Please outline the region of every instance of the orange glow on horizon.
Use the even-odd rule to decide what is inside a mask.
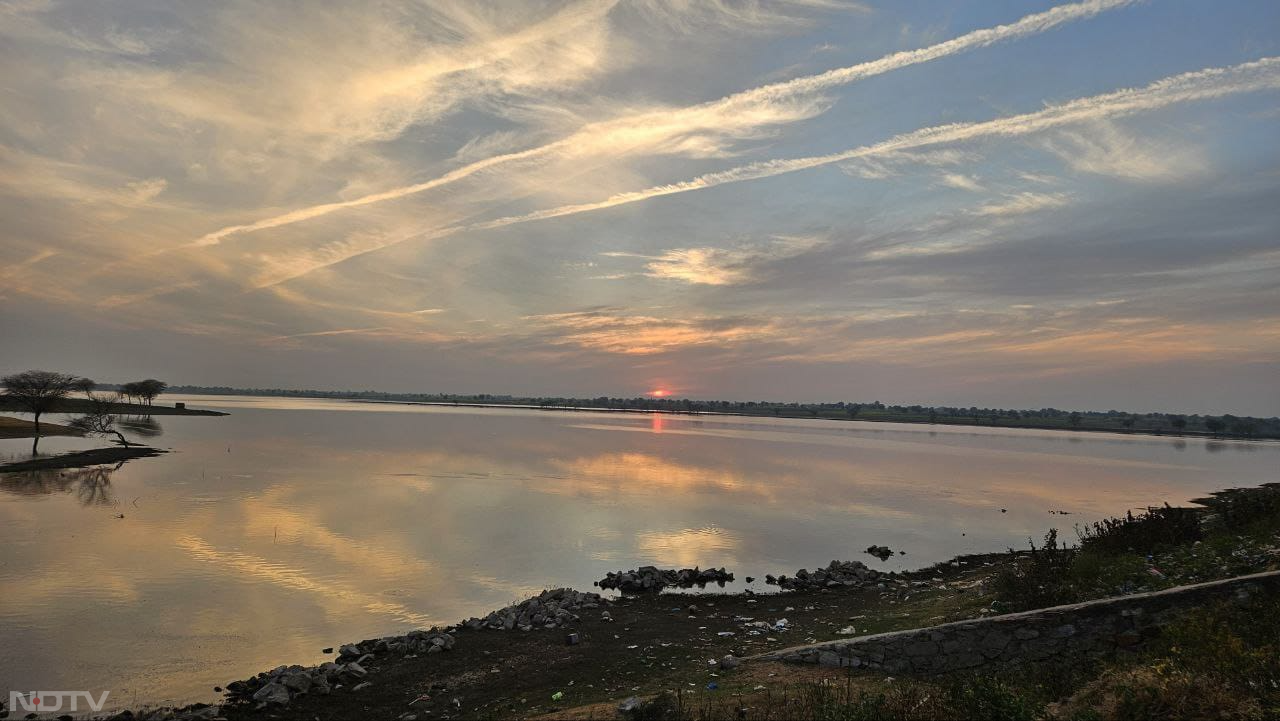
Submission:
[[[660,398],[665,397],[671,395],[669,390],[659,388],[659,389],[650,390],[647,394],[653,397]]]

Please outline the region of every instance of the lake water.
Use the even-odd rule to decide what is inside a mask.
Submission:
[[[1053,526],[1069,531],[1074,524],[1152,504],[1184,502],[1212,490],[1278,480],[1280,443],[1212,442],[1141,436],[844,422],[436,407],[311,400],[203,396],[165,399],[232,412],[228,417],[157,416],[163,434],[147,442],[174,452],[109,468],[0,475],[0,690],[74,689],[112,692],[111,706],[215,699],[212,687],[285,663],[320,663],[323,647],[477,616],[552,586],[587,588],[607,572],[640,566],[726,566],[741,579],[853,558],[882,569],[916,568],[960,554],[1021,547]],[[45,438],[42,452],[106,445],[100,440]],[[30,440],[0,441],[0,458],[29,455]],[[907,551],[883,563],[860,551],[873,543]]]

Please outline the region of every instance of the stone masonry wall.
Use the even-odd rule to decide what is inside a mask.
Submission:
[[[1280,570],[1157,591],[905,631],[892,632],[791,648],[762,655],[758,659],[877,669],[890,673],[929,674],[1079,655],[1100,655],[1122,648],[1138,646],[1180,613],[1212,601],[1228,599],[1244,602],[1261,593],[1280,592]]]

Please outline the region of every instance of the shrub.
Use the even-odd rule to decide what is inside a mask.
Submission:
[[[1280,484],[1271,483],[1253,488],[1242,488],[1225,490],[1195,501],[1209,508],[1210,514],[1208,524],[1221,531],[1235,531],[1258,522],[1273,521],[1280,517]]]
[[[1111,518],[1082,526],[1076,526],[1082,549],[1113,554],[1128,552],[1150,553],[1159,548],[1194,542],[1202,538],[1201,523],[1202,510],[1193,508],[1173,507],[1166,503],[1164,507],[1151,507],[1136,516],[1130,511],[1122,518]]]
[[[1044,538],[1044,545],[1039,549],[1029,538],[1030,550],[1027,554],[1020,554],[1010,549],[1014,559],[1007,569],[998,574],[995,580],[995,588],[997,600],[1005,610],[1019,611],[1063,604],[1075,600],[1069,573],[1077,551],[1057,543],[1057,529],[1050,529]]]

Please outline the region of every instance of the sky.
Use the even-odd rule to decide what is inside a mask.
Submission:
[[[114,382],[151,376],[179,384],[537,395],[633,396],[659,389],[687,397],[1280,414],[1280,4],[1269,2],[889,0],[431,0],[361,3],[171,0],[0,0],[0,372],[47,367]]]

